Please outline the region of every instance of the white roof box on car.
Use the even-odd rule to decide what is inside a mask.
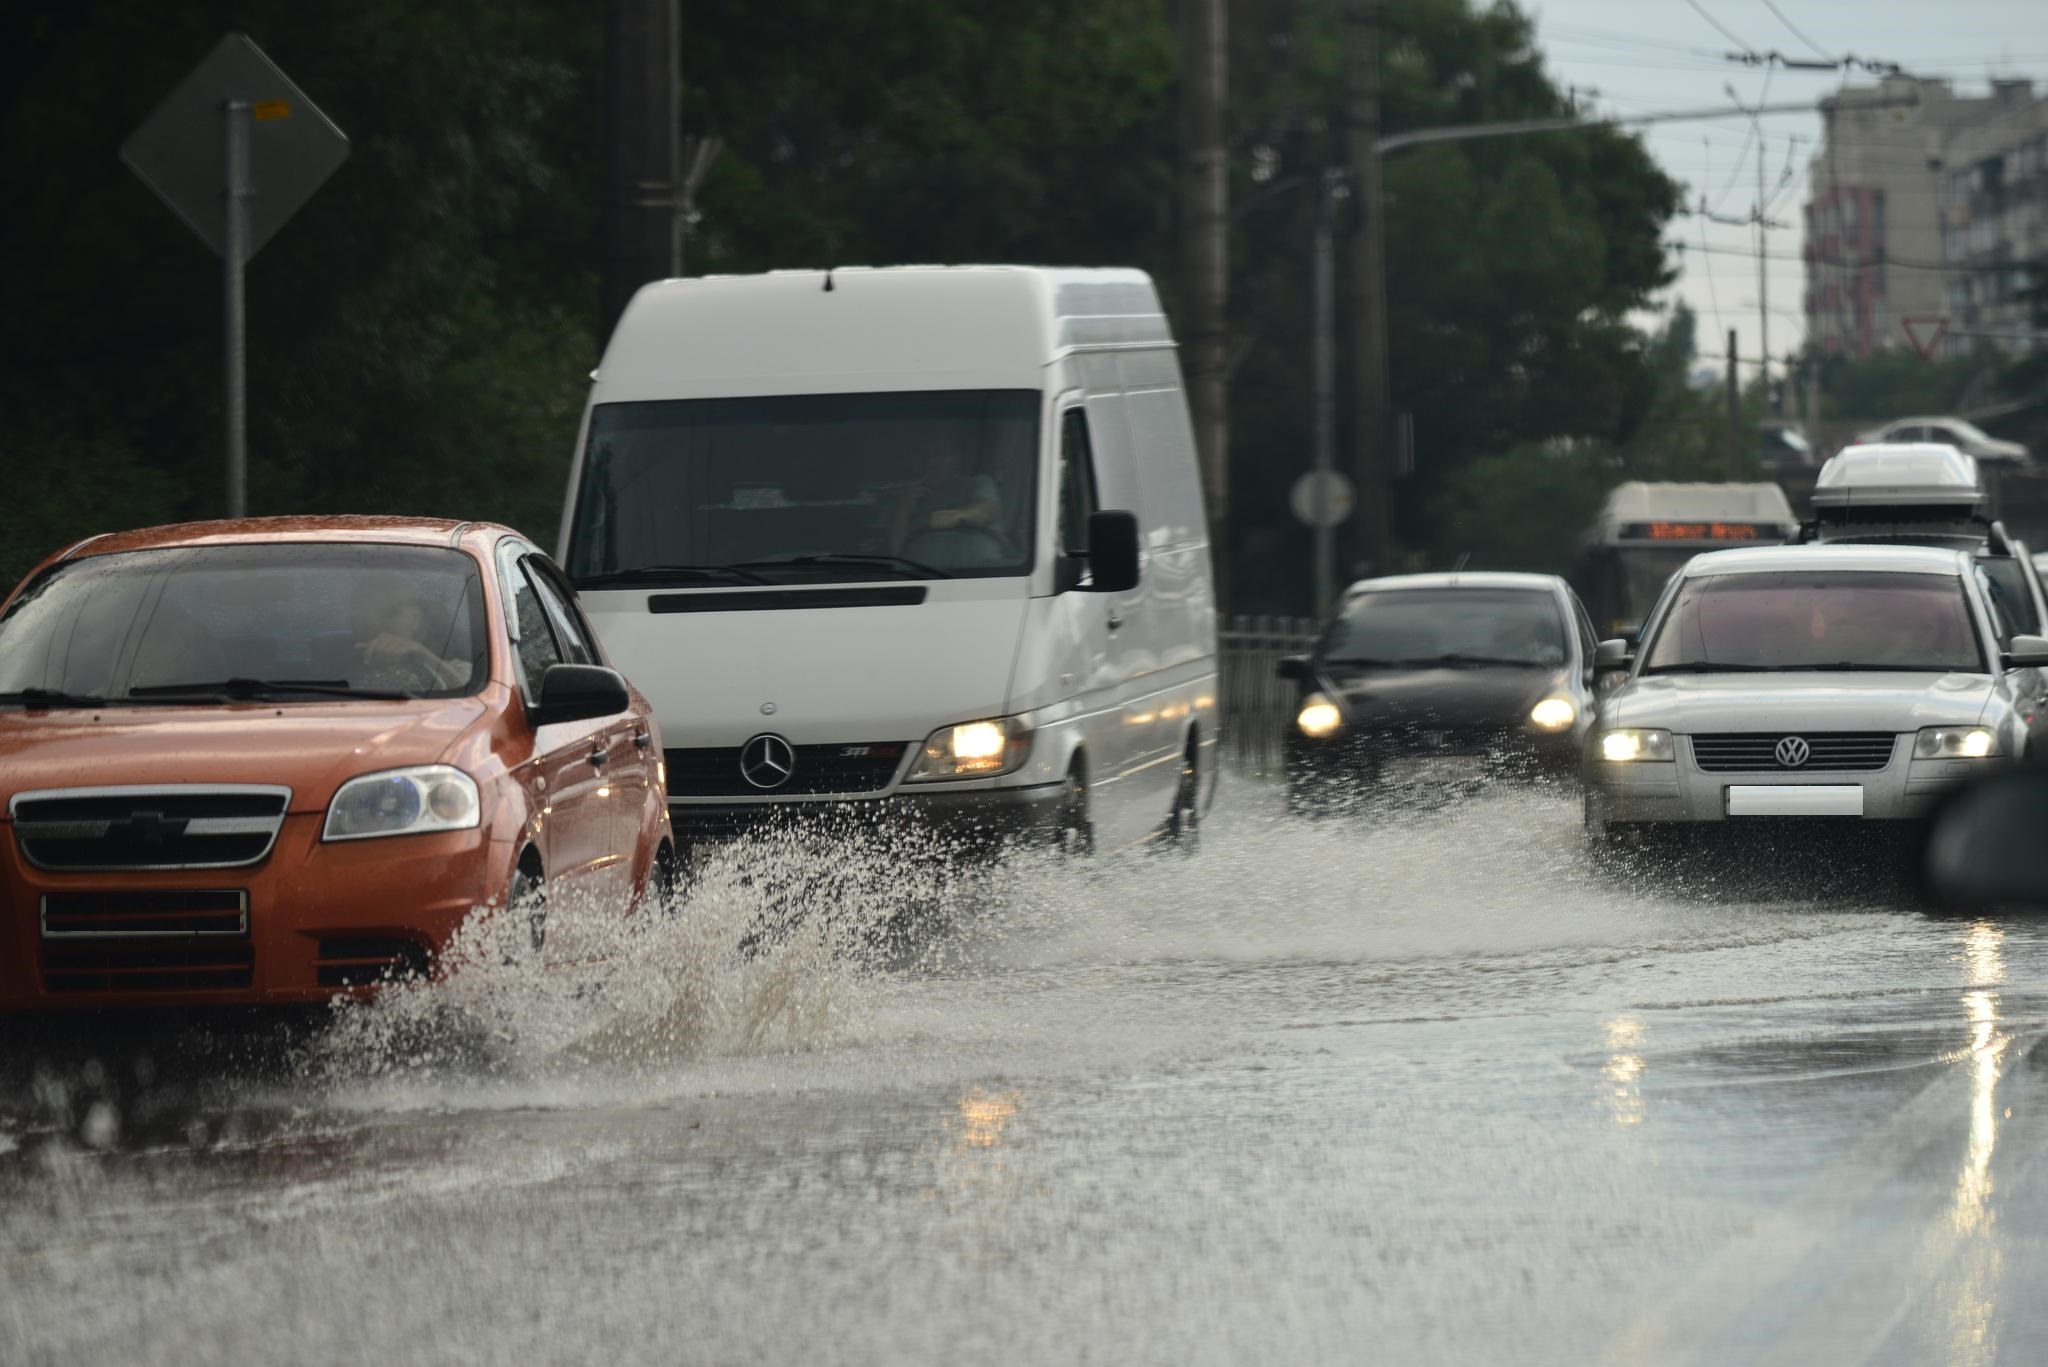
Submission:
[[[1986,494],[1974,459],[1951,446],[1937,443],[1867,444],[1846,447],[1822,466],[1811,498],[1815,514],[1866,512],[1892,508],[1937,511],[1966,516],[1986,504]]]

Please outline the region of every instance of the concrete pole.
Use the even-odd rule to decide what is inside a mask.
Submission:
[[[1347,78],[1345,125],[1346,151],[1356,212],[1347,244],[1347,309],[1357,332],[1352,381],[1353,434],[1357,491],[1354,533],[1354,558],[1381,574],[1392,568],[1389,490],[1384,452],[1388,406],[1387,334],[1381,177],[1378,45],[1379,0],[1346,0]]]
[[[1318,187],[1315,212],[1313,291],[1315,404],[1314,467],[1320,485],[1326,490],[1335,466],[1335,296],[1334,243],[1335,198],[1342,174],[1332,169],[1324,172]],[[1327,618],[1334,595],[1334,529],[1326,518],[1319,518],[1314,528],[1314,600],[1316,620]]]
[[[1726,378],[1727,427],[1724,477],[1730,481],[1740,481],[1746,470],[1741,448],[1741,409],[1738,346],[1738,333],[1732,328],[1727,331]]]
[[[1179,221],[1183,351],[1186,361],[1186,385],[1207,510],[1217,611],[1226,611],[1230,598],[1227,348],[1228,265],[1228,165],[1224,131],[1227,90],[1227,26],[1224,0],[1185,0],[1181,8],[1181,160]]]
[[[679,191],[679,28],[677,0],[608,0],[606,39],[605,235],[601,335],[606,338],[635,291],[646,282],[672,277],[679,271],[682,221]]]
[[[251,105],[244,100],[230,100],[223,105],[225,169],[225,246],[224,255],[225,371],[224,420],[225,442],[225,511],[228,518],[242,518],[247,514],[246,385],[246,309],[245,268],[248,255],[249,140]]]

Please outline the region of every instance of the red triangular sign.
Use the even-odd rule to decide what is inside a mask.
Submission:
[[[1923,360],[1929,359],[1946,332],[1949,319],[1944,316],[1914,316],[1901,318],[1902,326],[1914,348]],[[1919,332],[1923,325],[1931,330],[1923,342]]]

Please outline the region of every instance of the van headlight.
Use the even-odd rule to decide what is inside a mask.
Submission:
[[[1031,729],[1017,718],[992,718],[942,727],[926,739],[906,781],[935,781],[987,777],[1010,773],[1022,765],[1030,753]]]
[[[324,842],[469,829],[480,824],[480,803],[477,785],[467,774],[448,765],[431,765],[367,774],[344,783],[330,803],[322,834]]]
[[[1532,709],[1529,715],[1530,722],[1540,729],[1554,731],[1570,726],[1577,719],[1576,707],[1570,699],[1560,696],[1551,696],[1541,700]]]
[[[1320,692],[1308,694],[1297,714],[1296,723],[1302,734],[1313,739],[1325,739],[1337,731],[1343,726],[1343,716],[1331,698]]]
[[[1978,758],[1992,756],[1998,753],[1997,736],[1991,729],[1980,727],[1929,727],[1919,731],[1915,738],[1914,759]]]
[[[1669,762],[1674,760],[1675,752],[1671,732],[1660,729],[1622,728],[1602,732],[1599,741],[1599,754],[1603,760],[1616,763],[1643,762]]]

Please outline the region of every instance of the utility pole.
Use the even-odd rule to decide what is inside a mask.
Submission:
[[[646,282],[675,276],[680,267],[681,216],[679,189],[679,37],[678,0],[607,0],[606,59],[607,84],[604,222],[605,235],[601,335],[606,338],[635,291]]]
[[[1314,375],[1314,470],[1326,484],[1335,467],[1336,426],[1334,221],[1338,196],[1343,187],[1341,171],[1326,168],[1317,187],[1313,257]],[[1327,616],[1334,598],[1334,528],[1326,518],[1318,518],[1314,527],[1314,603],[1318,621]]]
[[[1182,77],[1180,99],[1181,143],[1179,242],[1187,392],[1204,487],[1217,609],[1226,609],[1230,595],[1227,358],[1228,233],[1227,158],[1224,136],[1224,111],[1227,95],[1227,31],[1224,0],[1185,0],[1181,6]]]
[[[1348,311],[1357,329],[1352,390],[1357,500],[1354,529],[1354,557],[1377,574],[1389,570],[1391,558],[1390,502],[1384,451],[1388,404],[1387,339],[1380,131],[1378,41],[1380,0],[1346,0],[1347,70],[1345,124],[1346,154],[1356,211],[1347,243]]]
[[[246,309],[245,270],[248,257],[248,203],[250,196],[249,145],[252,102],[233,98],[224,103],[225,213],[224,285],[225,337],[225,502],[227,518],[241,519],[247,512],[247,464]]]
[[[1757,268],[1759,297],[1760,361],[1764,400],[1772,416],[1782,416],[1774,401],[1770,381],[1770,369],[1767,239],[1765,207],[1765,169],[1764,144],[1759,120],[1757,124],[1757,195],[1755,215],[1757,236]]]
[[[1732,328],[1727,331],[1726,364],[1726,385],[1727,425],[1725,463],[1725,478],[1730,481],[1739,481],[1745,473],[1741,447],[1741,409],[1738,348],[1738,333]]]

